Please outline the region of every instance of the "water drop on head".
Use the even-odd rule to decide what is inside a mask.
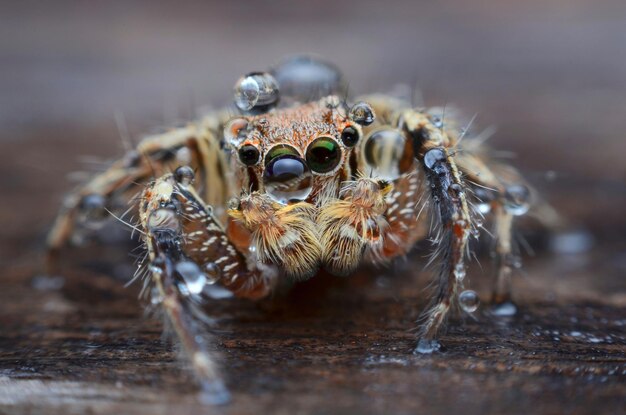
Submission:
[[[375,119],[375,115],[371,106],[365,102],[361,101],[352,106],[349,112],[349,117],[358,124],[363,126],[367,126],[373,123]]]
[[[184,260],[179,262],[175,266],[175,272],[181,277],[185,287],[180,287],[182,293],[186,289],[191,294],[200,294],[207,283],[207,276],[202,271],[197,264],[192,261]]]
[[[346,87],[341,73],[337,67],[332,64],[313,56],[301,55],[289,58],[276,66],[271,71],[280,86],[281,95],[289,97],[296,101],[305,102],[313,101],[329,95],[333,95],[344,96]]]
[[[257,114],[266,112],[278,103],[279,97],[279,91],[277,82],[271,74],[267,73],[256,72],[247,75],[239,79],[235,86],[235,103],[241,111]]]
[[[480,301],[478,296],[476,292],[472,290],[465,290],[459,294],[458,303],[462,310],[466,312],[471,313],[475,312],[478,308]]]

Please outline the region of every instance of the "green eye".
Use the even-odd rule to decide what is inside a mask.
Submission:
[[[265,157],[264,162],[265,167],[274,159],[280,156],[286,155],[290,155],[300,157],[300,155],[295,148],[287,145],[277,145],[268,151]]]
[[[327,173],[335,169],[341,160],[341,151],[338,143],[333,139],[329,137],[320,137],[311,143],[308,148],[306,154],[306,159],[311,170],[317,173]]]

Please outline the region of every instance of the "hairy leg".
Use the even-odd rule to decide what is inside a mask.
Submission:
[[[228,396],[211,353],[207,350],[203,327],[204,313],[202,308],[209,300],[207,293],[208,286],[215,284],[221,285],[240,297],[259,298],[268,294],[274,282],[275,271],[269,268],[255,267],[256,262],[239,251],[228,238],[222,226],[214,216],[211,207],[204,204],[191,185],[194,171],[188,167],[181,167],[172,174],[166,174],[144,189],[140,203],[140,218],[144,241],[148,251],[149,282],[152,286],[152,303],[161,305],[167,320],[174,331],[205,393],[204,397],[211,403],[221,403],[227,400]]]
[[[200,186],[205,188],[206,200],[216,204],[224,203],[229,193],[224,180],[216,180],[224,176],[224,164],[214,130],[204,124],[210,124],[208,117],[202,122],[161,134],[148,137],[141,141],[136,149],[126,154],[124,158],[113,163],[109,169],[97,175],[77,189],[66,198],[47,239],[48,253],[48,268],[53,270],[59,252],[72,236],[77,222],[108,218],[108,210],[116,210],[113,205],[119,203],[119,199],[129,201],[140,192],[140,184],[144,184],[151,178],[158,177],[173,170],[178,166],[187,164],[200,171]]]
[[[440,262],[440,266],[436,280],[435,294],[432,303],[424,314],[419,333],[419,341],[415,352],[428,353],[438,349],[439,345],[436,339],[462,286],[466,271],[465,259],[468,249],[468,241],[473,224],[466,197],[466,184],[457,166],[454,155],[455,138],[448,133],[440,119],[428,113],[406,110],[400,116],[402,127],[411,138],[415,157],[420,164],[428,182],[431,207],[431,212],[437,225],[435,239],[437,256]]]
[[[513,169],[500,165],[488,157],[484,150],[475,148],[470,138],[465,144],[458,157],[459,166],[471,184],[474,201],[478,214],[489,215],[493,218],[494,256],[494,269],[492,301],[495,307],[494,312],[501,315],[510,315],[516,313],[516,308],[512,300],[511,285],[511,278],[515,268],[522,266],[514,239],[514,217],[526,214],[530,207],[530,190],[519,173]]]

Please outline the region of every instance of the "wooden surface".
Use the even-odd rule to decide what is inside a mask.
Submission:
[[[47,6],[19,2],[1,14],[0,146],[0,413],[232,413],[312,413],[617,414],[626,412],[626,208],[625,165],[626,97],[625,9],[622,2],[484,2],[469,7],[465,2],[443,1],[434,5],[411,2],[395,7],[368,1],[344,6],[330,2],[297,10],[287,3],[261,9],[233,3],[201,4],[185,7],[132,2],[101,5],[67,1]],[[565,218],[568,226],[557,234],[548,234],[528,220],[524,234],[536,252],[515,279],[515,296],[522,309],[512,320],[495,319],[483,305],[474,318],[454,319],[442,339],[445,351],[431,356],[412,356],[414,322],[425,304],[429,271],[423,271],[427,245],[388,270],[364,269],[351,279],[320,276],[260,304],[225,299],[211,306],[214,346],[234,397],[232,405],[220,409],[201,407],[188,372],[180,364],[175,347],[161,338],[161,322],[144,316],[135,287],[122,287],[133,271],[127,231],[113,226],[101,245],[66,250],[60,276],[42,275],[43,239],[64,193],[72,187],[65,176],[76,170],[94,170],[94,164],[82,165],[79,157],[87,154],[105,158],[122,154],[113,115],[118,110],[125,114],[133,137],[188,116],[201,105],[227,102],[233,80],[242,72],[264,68],[286,53],[317,51],[343,67],[355,92],[393,89],[393,84],[419,82],[428,103],[454,102],[470,112],[480,112],[477,129],[495,123],[499,129],[492,141],[497,148],[518,153],[515,162]],[[488,299],[491,264],[484,254],[468,273],[470,286]]]

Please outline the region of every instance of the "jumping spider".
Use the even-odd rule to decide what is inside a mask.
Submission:
[[[202,306],[208,301],[207,288],[215,283],[239,297],[258,299],[267,296],[282,278],[301,280],[312,277],[322,268],[333,274],[348,275],[363,263],[386,263],[409,252],[416,242],[431,236],[439,262],[431,304],[424,313],[415,352],[428,353],[438,350],[437,336],[451,307],[459,303],[466,310],[475,309],[475,292],[462,291],[469,238],[477,235],[483,215],[493,215],[496,268],[492,301],[514,311],[511,301],[510,276],[517,263],[512,240],[513,218],[528,212],[530,190],[515,170],[492,160],[480,137],[472,136],[441,109],[417,109],[402,100],[383,95],[364,96],[349,105],[342,77],[334,66],[313,58],[300,57],[286,61],[268,72],[255,72],[240,78],[235,88],[236,117],[232,109],[214,112],[189,125],[143,139],[135,149],[69,196],[48,237],[51,258],[68,242],[80,220],[106,213],[115,199],[135,200],[139,213],[137,228],[148,252],[135,277],[143,277],[153,304],[158,304],[177,336],[198,378],[215,402],[226,400],[228,396],[212,358],[204,346],[201,334]]]

